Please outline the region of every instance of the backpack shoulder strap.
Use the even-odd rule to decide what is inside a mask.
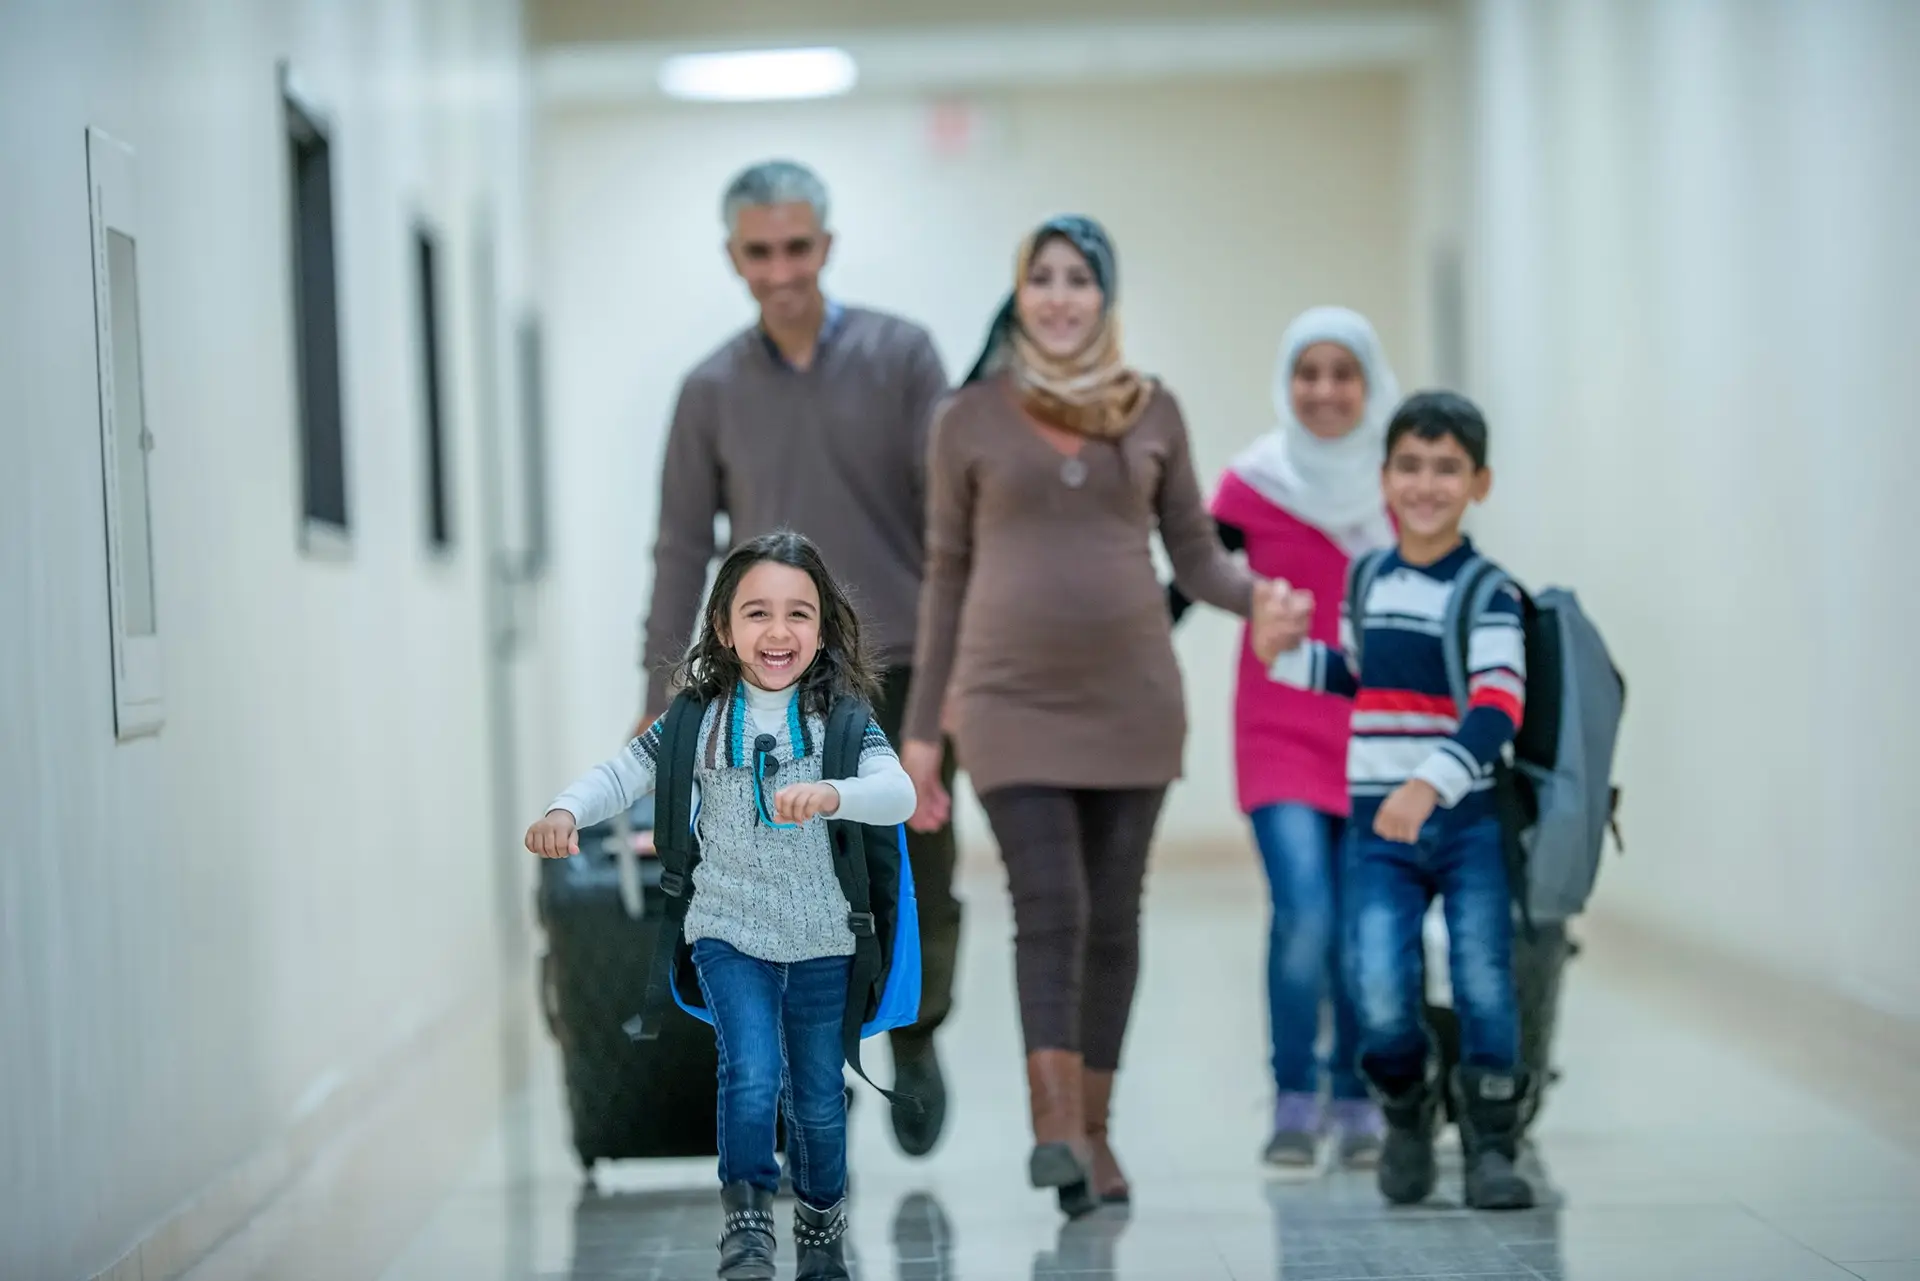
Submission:
[[[663,866],[662,889],[671,899],[680,898],[684,909],[684,886],[668,886],[668,876],[688,877],[697,858],[693,830],[693,796],[700,727],[707,707],[690,692],[679,693],[664,718],[655,787],[656,802],[655,843]]]
[[[1462,718],[1466,716],[1469,697],[1469,667],[1471,634],[1476,621],[1486,609],[1494,596],[1510,579],[1496,564],[1475,555],[1461,567],[1448,601],[1441,636],[1450,692]]]
[[[1364,624],[1365,602],[1387,553],[1384,549],[1376,549],[1352,558],[1348,570],[1344,608],[1349,612],[1353,641],[1353,655],[1356,676],[1363,664]]]
[[[844,697],[835,700],[827,717],[823,748],[823,777],[828,779],[857,777],[861,751],[867,726],[873,715],[872,709],[865,700],[853,697]]]
[[[1449,600],[1442,636],[1450,689],[1463,721],[1468,713],[1470,645],[1473,627],[1499,591],[1510,585],[1518,589],[1518,584],[1496,564],[1475,555],[1462,567]],[[1527,850],[1520,834],[1528,823],[1521,806],[1513,769],[1503,756],[1494,762],[1494,802],[1500,818],[1503,856],[1507,869],[1510,899],[1521,917],[1521,927],[1529,939],[1533,938],[1534,924],[1529,903],[1529,870]]]
[[[661,867],[660,889],[665,897],[664,917],[658,934],[641,1010],[626,1028],[635,1041],[656,1039],[668,1000],[668,990],[692,892],[691,875],[699,859],[693,828],[693,787],[700,729],[707,706],[688,691],[681,691],[665,714],[657,763],[654,840]]]
[[[830,820],[829,829],[836,875],[849,906],[849,926],[856,940],[842,1025],[842,1045],[845,1061],[861,1079],[895,1103],[903,1099],[877,1086],[865,1072],[861,1059],[861,1033],[872,1001],[877,1001],[888,966],[881,936],[883,923],[875,909],[869,863],[869,829],[858,823]],[[827,780],[857,777],[868,727],[874,716],[867,701],[856,697],[836,698],[827,717],[823,746],[822,777]]]
[[[874,937],[870,882],[865,857],[865,832],[860,824],[830,819],[836,873],[850,908],[850,925],[855,934],[857,948],[862,937],[862,924],[866,925],[866,938]],[[823,745],[822,780],[856,778],[866,727],[873,714],[864,700],[848,697],[835,700],[827,719]]]

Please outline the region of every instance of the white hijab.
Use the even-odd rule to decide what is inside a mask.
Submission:
[[[1231,470],[1264,498],[1326,534],[1350,556],[1392,544],[1396,540],[1382,500],[1380,474],[1387,425],[1400,399],[1399,387],[1371,324],[1357,312],[1341,307],[1315,307],[1298,316],[1284,334],[1273,380],[1273,401],[1279,424],[1260,437],[1233,462]],[[1351,351],[1361,366],[1366,385],[1366,400],[1359,423],[1346,435],[1329,441],[1315,436],[1295,417],[1291,402],[1291,383],[1296,363],[1307,347],[1326,341]]]

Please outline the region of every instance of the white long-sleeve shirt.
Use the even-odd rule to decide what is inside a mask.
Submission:
[[[789,963],[823,956],[852,954],[854,944],[823,818],[792,828],[772,826],[761,812],[761,792],[770,816],[774,794],[788,785],[821,781],[823,719],[799,714],[793,691],[768,692],[746,684],[732,698],[715,701],[701,721],[695,773],[696,822],[701,852],[686,924],[686,940],[715,937],[760,960]],[[616,755],[573,782],[549,807],[571,813],[580,827],[604,821],[655,788],[663,722],[657,721]],[[915,790],[879,725],[869,720],[855,778],[828,781],[841,798],[832,818],[884,827],[904,822],[916,808]],[[775,770],[756,792],[754,740],[770,736]]]
[[[656,786],[653,753],[633,751],[634,740],[619,754],[588,772],[569,786],[550,808],[568,810],[580,827],[590,826],[625,810]],[[838,809],[827,817],[883,827],[905,822],[918,804],[913,785],[894,754],[863,750],[856,778],[826,781],[841,795]],[[767,691],[748,685],[745,700],[750,719],[749,738],[765,733],[778,738],[788,730],[793,691]],[[795,780],[777,775],[769,781],[769,795]],[[701,791],[696,772],[696,803]],[[646,733],[657,731],[658,720]]]

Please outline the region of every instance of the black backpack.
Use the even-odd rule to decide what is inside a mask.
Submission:
[[[861,1039],[917,1021],[921,979],[917,905],[901,827],[880,827],[829,819],[835,873],[850,908],[849,925],[856,939],[841,1037],[846,1063],[871,1086],[861,1062]],[[700,855],[694,825],[693,796],[700,729],[708,705],[683,690],[664,717],[655,792],[654,842],[663,868],[659,886],[666,897],[665,914],[641,1012],[626,1027],[635,1040],[655,1039],[670,997],[687,1014],[711,1024],[683,931]],[[855,778],[872,709],[864,700],[845,696],[835,701],[828,714],[823,745],[822,779]]]

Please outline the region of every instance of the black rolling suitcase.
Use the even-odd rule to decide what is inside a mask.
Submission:
[[[659,888],[660,862],[652,857],[619,857],[623,841],[631,852],[633,833],[651,830],[653,801],[647,796],[622,820],[580,830],[578,855],[541,862],[537,909],[549,945],[540,967],[541,998],[547,1022],[562,1051],[574,1146],[583,1167],[590,1172],[596,1161],[631,1158],[715,1155],[717,1054],[712,1028],[689,1017],[667,1017],[657,1039],[637,1043],[626,1027],[643,1007],[666,899]]]

